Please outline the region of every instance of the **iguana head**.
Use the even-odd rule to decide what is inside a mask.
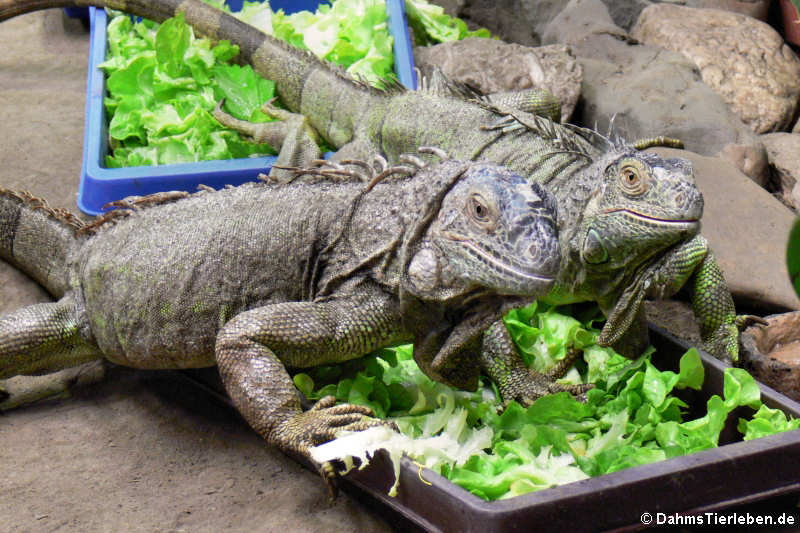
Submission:
[[[657,155],[629,148],[610,152],[587,169],[597,186],[593,188],[580,218],[571,229],[569,241],[570,254],[573,260],[577,259],[583,274],[575,277],[590,283],[597,296],[617,290],[617,285],[629,277],[638,266],[674,245],[699,233],[704,200],[696,185],[691,163],[684,159],[664,159]]]
[[[462,174],[442,199],[436,218],[432,221],[423,240],[426,244],[417,251],[408,267],[408,277],[418,293],[441,287],[459,287],[463,289],[484,289],[504,295],[540,295],[547,291],[553,283],[558,272],[560,258],[554,202],[551,196],[538,185],[531,183],[504,167],[486,163],[465,163],[462,168]]]

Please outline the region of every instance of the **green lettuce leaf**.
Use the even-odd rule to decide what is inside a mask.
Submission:
[[[393,39],[389,31],[385,3],[381,0],[338,0],[331,5],[321,4],[316,13],[302,11],[287,15],[280,10],[272,15],[273,35],[301,49],[307,49],[319,57],[342,66],[352,75],[379,87],[383,80],[393,78]]]
[[[423,0],[405,0],[405,8],[409,25],[413,31],[416,44],[421,46],[463,39],[470,37],[478,37],[487,38],[492,37],[487,29],[480,29],[476,31],[469,31],[465,22],[460,19],[451,17],[445,13],[443,8]]]
[[[537,303],[509,313],[504,319],[522,351],[547,361],[537,363],[545,369],[570,347],[583,346],[586,365],[581,380],[591,377],[597,388],[589,391],[584,404],[565,392],[541,398],[526,408],[513,401],[504,408],[492,387],[482,385],[476,393],[457,391],[428,379],[414,363],[412,345],[382,350],[366,358],[335,367],[314,368],[307,372],[314,377],[314,397],[331,386],[341,401],[356,402],[387,413],[403,434],[384,433],[384,444],[374,433],[346,435],[347,445],[337,439],[324,446],[329,458],[340,458],[350,465],[354,456],[365,460],[384,445],[396,462],[404,453],[482,498],[499,499],[715,447],[731,413],[744,406],[759,410],[752,419],[739,419],[739,430],[749,439],[798,428],[799,420],[787,420],[784,413],[761,406],[757,383],[742,369],[726,369],[722,396],[713,396],[707,403],[705,415],[684,421],[685,403],[674,394],[677,389],[702,387],[704,371],[697,349],[689,349],[680,359],[678,373],[658,370],[650,361],[651,348],[636,360],[628,360],[612,350],[592,344],[598,333],[595,312],[575,314],[579,319],[564,314],[571,310]],[[305,392],[310,387],[304,377],[297,386]]]
[[[238,48],[225,40],[214,46],[206,39],[196,39],[181,14],[159,25],[148,21],[133,23],[127,15],[112,17],[108,26],[109,58],[99,66],[107,72],[107,97],[104,102],[110,119],[108,129],[112,154],[106,157],[106,165],[111,168],[216,160],[275,154],[271,146],[247,142],[237,133],[222,127],[211,114],[219,99],[226,99],[226,110],[238,118],[259,121],[272,120],[260,111],[260,106],[274,97],[274,84],[256,75],[250,67],[241,67],[224,63],[238,54]]]
[[[744,434],[743,440],[750,440],[800,428],[800,419],[787,419],[786,415],[783,411],[762,405],[750,420],[740,418],[738,428],[739,432]]]

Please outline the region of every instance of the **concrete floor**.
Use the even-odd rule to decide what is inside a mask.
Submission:
[[[327,491],[319,477],[268,446],[232,411],[172,376],[117,368],[101,384],[80,390],[73,398],[0,414],[0,530],[12,532],[204,532],[329,532],[336,531],[387,532],[393,529],[372,511],[344,494],[330,506]],[[52,206],[78,211],[75,204],[81,163],[89,33],[76,20],[65,20],[60,9],[26,15],[0,24],[0,188],[23,189],[48,200]],[[50,298],[47,294],[26,277],[0,260],[1,313]]]

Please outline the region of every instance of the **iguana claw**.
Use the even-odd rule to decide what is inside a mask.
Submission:
[[[369,407],[352,404],[336,404],[336,398],[332,396],[324,396],[310,410],[296,414],[278,426],[269,441],[287,452],[297,454],[311,462],[310,449],[333,439],[341,431],[361,431],[373,426],[388,425],[393,423],[374,418],[374,412]],[[337,472],[335,467],[330,461],[317,465],[318,470],[330,492],[331,500],[335,499],[338,492],[335,483]]]
[[[761,317],[754,315],[737,315],[735,318],[735,323],[737,327],[740,331],[751,325],[756,324],[767,326],[770,323]]]

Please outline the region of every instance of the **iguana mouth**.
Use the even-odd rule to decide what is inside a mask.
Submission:
[[[502,274],[506,274],[514,278],[531,281],[542,282],[551,282],[555,280],[555,276],[549,276],[531,271],[521,270],[517,267],[500,261],[496,258],[479,247],[470,239],[464,236],[456,234],[452,232],[444,232],[446,237],[463,245],[469,253],[473,254],[496,271]]]
[[[668,219],[651,216],[626,208],[617,208],[615,209],[610,209],[602,211],[603,214],[610,214],[618,212],[624,213],[635,218],[666,224],[684,224],[682,225],[699,224],[699,218],[683,219]]]

